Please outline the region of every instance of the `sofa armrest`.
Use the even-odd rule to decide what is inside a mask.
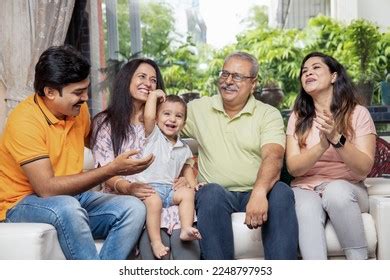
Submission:
[[[390,195],[372,195],[369,197],[370,207],[370,213],[374,220],[376,228],[377,234],[378,245],[377,250],[377,259],[383,259],[390,260]]]
[[[373,195],[390,195],[390,178],[378,177],[374,177],[370,178],[367,178],[364,182],[367,187],[368,193],[370,196]]]
[[[0,223],[0,259],[14,260],[19,259],[19,260],[54,259],[64,260],[65,258],[60,247],[57,237],[57,233],[55,229],[52,225],[40,223]]]

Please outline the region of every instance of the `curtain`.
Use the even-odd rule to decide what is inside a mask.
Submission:
[[[72,14],[75,0],[0,0],[0,80],[4,85],[6,89],[5,97],[6,109],[8,112],[34,91],[33,89],[34,69],[41,53],[50,46],[63,44]]]

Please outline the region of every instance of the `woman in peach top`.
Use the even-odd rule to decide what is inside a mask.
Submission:
[[[368,253],[361,212],[368,212],[368,196],[363,181],[371,169],[374,161],[376,132],[371,116],[366,108],[358,104],[355,95],[355,91],[344,67],[332,57],[322,53],[314,52],[305,57],[301,66],[300,77],[301,89],[295,103],[294,108],[287,127],[287,140],[286,157],[288,169],[291,175],[295,177],[291,184],[294,192],[296,203],[296,210],[299,227],[299,247],[303,259],[327,259],[327,251],[324,226],[327,218],[331,221],[343,250],[347,259],[367,259]]]

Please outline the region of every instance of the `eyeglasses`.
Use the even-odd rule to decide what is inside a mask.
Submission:
[[[251,79],[256,77],[250,76],[245,76],[241,74],[237,73],[231,73],[227,71],[223,70],[219,72],[219,78],[223,80],[226,80],[231,74],[233,81],[238,82],[240,82],[246,79]]]

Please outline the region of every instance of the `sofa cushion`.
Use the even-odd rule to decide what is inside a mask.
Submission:
[[[369,258],[375,258],[376,254],[377,240],[377,236],[374,221],[372,217],[369,213],[362,213],[362,217],[366,236],[368,247],[368,254]],[[344,255],[332,224],[328,221],[325,228],[326,239],[327,243],[328,257],[335,257],[344,256]]]
[[[0,259],[17,260],[15,259],[23,260],[46,259],[58,259],[62,260],[65,259],[59,244],[57,237],[57,233],[55,229],[52,225],[41,223],[0,223]]]
[[[234,241],[235,259],[259,259],[264,258],[263,247],[261,239],[261,228],[251,230],[244,224],[245,216],[244,212],[232,213],[232,221]],[[374,222],[372,216],[367,213],[362,213],[363,222],[367,239],[369,255],[370,258],[375,258],[377,243],[377,236]],[[328,256],[331,258],[335,257],[338,258],[344,258],[344,254],[339,243],[332,224],[328,221],[325,228],[325,231],[328,249]]]

